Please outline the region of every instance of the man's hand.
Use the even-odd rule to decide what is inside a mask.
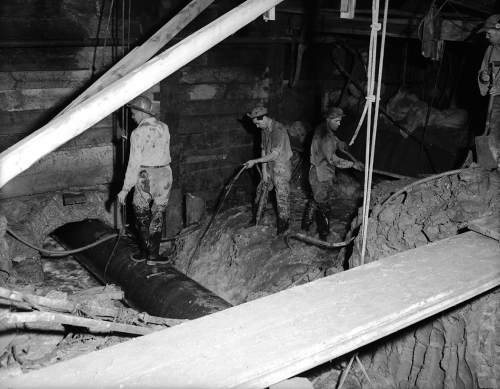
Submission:
[[[256,160],[251,160],[247,161],[244,165],[245,168],[248,169],[252,167],[257,163]]]
[[[496,96],[500,94],[500,87],[498,86],[493,86],[490,90],[489,94],[493,96]]]
[[[125,200],[128,193],[127,191],[123,190],[121,190],[117,196],[119,203],[122,203],[120,204],[125,205]]]
[[[347,151],[348,151],[348,146],[345,142],[339,141],[341,142],[338,142],[337,146],[340,150]]]
[[[484,83],[487,83],[490,79],[490,77],[487,71],[485,70],[483,70],[480,75],[481,79]]]
[[[269,172],[268,174],[267,169],[263,169],[262,174],[262,180],[267,183],[268,181],[269,183]]]
[[[353,168],[359,171],[363,171],[365,167],[364,168],[364,164],[358,161],[354,163]]]

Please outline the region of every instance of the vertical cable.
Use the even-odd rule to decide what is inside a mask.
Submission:
[[[374,123],[372,140],[368,133],[371,132],[367,128],[367,136],[365,168],[365,186],[363,206],[363,217],[361,263],[363,265],[365,260],[370,202],[373,166],[375,150],[379,108],[384,54],[388,7],[389,0],[385,0],[384,15],[382,30],[382,40],[379,61],[377,91],[375,101]],[[370,125],[371,117],[371,104],[373,101],[373,93],[375,69],[375,58],[377,43],[376,34],[371,35],[375,35],[372,40],[370,50],[370,57],[372,60],[369,65],[372,66],[370,75],[372,76],[371,80],[369,84],[370,91],[367,97],[367,104],[370,104],[369,108],[368,125]],[[372,34],[378,22],[379,4],[379,0],[374,0],[373,13],[373,19]]]

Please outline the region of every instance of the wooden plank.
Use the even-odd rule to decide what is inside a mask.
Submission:
[[[251,111],[258,103],[266,103],[266,100],[239,100],[235,101],[227,100],[209,100],[205,101],[188,101],[180,105],[180,115],[183,116],[216,115],[224,115],[240,113],[244,114]]]
[[[191,193],[218,188],[219,190],[229,183],[232,179],[242,167],[242,164],[237,164],[233,165],[229,165],[221,166],[216,168],[197,171],[181,176],[183,177],[182,184],[182,193]],[[238,177],[238,185],[249,184],[249,177],[247,173]]]
[[[107,46],[106,48],[102,47],[95,49],[92,47],[74,47],[56,48],[52,47],[36,48],[0,48],[0,71],[4,72],[19,71],[37,71],[46,69],[63,71],[89,69],[94,65],[96,69],[94,74],[99,74],[102,68],[110,67],[115,61],[114,48]]]
[[[179,138],[183,146],[183,156],[205,154],[209,152],[213,154],[224,154],[228,149],[240,146],[245,146],[249,148],[252,148],[254,137],[254,133],[245,132],[243,129],[237,132],[228,132],[215,135],[211,133],[205,133],[185,135]]]
[[[43,110],[55,107],[65,102],[71,95],[75,94],[75,89],[59,88],[52,88],[48,89],[37,89],[15,90],[6,90],[0,91],[0,111],[20,111]]]
[[[232,114],[212,116],[214,115],[186,116],[180,116],[178,128],[179,134],[191,134],[209,132],[221,132],[238,131],[242,130],[243,126],[242,122],[245,120],[246,113],[242,112]]]
[[[91,74],[91,70],[78,70],[76,71],[39,71],[17,72],[0,72],[0,91],[9,90],[34,89],[63,88],[77,88],[82,86],[90,80]]]
[[[283,0],[248,0],[242,4],[225,14],[209,25],[189,36],[172,48],[167,50],[149,61],[110,86],[90,97],[79,105],[54,119],[48,124],[4,152],[0,154],[0,187],[17,175],[27,169],[39,159],[84,131],[100,120],[124,105],[134,97],[148,89],[224,39],[252,21],[268,9],[280,3]]]
[[[63,149],[54,152],[43,158],[36,164],[19,176],[12,180],[0,190],[0,198],[5,198],[16,197],[64,189],[70,187],[79,187],[111,183],[116,169],[113,164],[114,145],[104,145],[99,147],[80,149],[81,148]]]
[[[22,111],[0,112],[0,135],[7,134],[29,134],[33,132],[50,121],[50,119],[57,113],[57,108],[54,109],[44,110]],[[113,122],[113,113],[92,126],[91,128],[102,128],[111,127],[118,121]]]
[[[267,52],[269,49],[268,45],[260,45],[256,44],[243,46],[239,45],[226,45],[222,46],[219,44],[214,48],[200,55],[188,63],[188,67],[198,67],[202,66],[215,67],[229,67],[240,66],[243,64],[250,66],[258,65],[265,66],[267,65]]]
[[[233,147],[229,148],[223,153],[216,153],[204,154],[193,156],[186,156],[181,158],[181,173],[183,182],[188,182],[192,180],[186,176],[196,172],[207,172],[211,170],[223,168],[227,166],[243,166],[243,163],[254,157],[254,153],[252,147],[246,146],[241,146],[239,147]]]
[[[112,127],[98,127],[100,128],[91,127],[91,128],[58,148],[57,150],[78,147],[90,147],[99,146],[105,144],[112,144],[115,137],[114,134],[120,130]],[[30,134],[30,132],[26,133],[20,133],[9,135],[0,135],[0,152],[2,152],[16,144]]]
[[[22,16],[20,17],[11,15],[5,16],[0,16],[0,36],[5,40],[53,40],[64,39],[68,40],[86,38],[95,38],[96,31],[99,31],[99,37],[104,38],[106,33],[106,29],[102,27],[102,21],[99,14],[94,13],[90,16],[65,14],[61,17],[40,17],[36,15]],[[130,36],[134,38],[142,36],[141,30],[140,21],[136,20],[130,20]],[[122,37],[122,24],[121,22],[114,26],[114,32],[118,37]],[[78,21],[74,20],[78,17]]]
[[[179,89],[179,101],[193,101],[216,100],[226,100],[230,101],[239,100],[250,100],[267,99],[269,87],[269,83],[260,81],[252,84],[200,84],[184,86]]]
[[[263,63],[262,66],[235,66],[231,67],[227,66],[217,67],[197,67],[187,66],[182,68],[179,72],[179,81],[183,84],[210,84],[215,83],[219,84],[236,83],[253,83],[268,78],[268,68]]]
[[[411,250],[347,271],[327,277],[268,296],[149,335],[7,380],[5,386],[11,388],[33,388],[53,385],[55,376],[59,387],[160,386],[168,381],[168,387],[197,388],[265,388],[380,339],[472,298],[500,285],[500,245],[495,241],[474,232],[468,232],[450,238]]]
[[[471,230],[500,241],[500,215],[496,214],[486,218],[478,219],[468,222],[468,228]]]

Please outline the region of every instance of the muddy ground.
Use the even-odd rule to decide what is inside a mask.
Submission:
[[[203,238],[197,255],[192,256],[211,219],[210,212],[201,223],[201,228],[175,241],[175,266],[185,273],[190,266],[188,275],[232,304],[236,305],[306,282],[343,271],[360,263],[361,238],[359,234],[350,250],[325,250],[295,239],[289,240],[290,247],[283,237],[276,237],[276,212],[271,194],[259,226],[251,225],[252,208],[248,201],[243,203],[231,197],[227,199]],[[498,289],[467,303],[360,350],[358,355],[376,388],[500,388],[500,359],[495,351],[500,335]],[[491,215],[499,210],[499,172],[479,169],[468,170],[412,187],[393,200],[382,205],[385,200],[398,190],[413,183],[417,179],[379,181],[372,192],[372,205],[368,227],[366,263],[460,233],[467,229],[467,221]],[[25,327],[17,331],[2,331],[0,337],[0,376],[20,374],[130,339],[124,336],[94,334],[73,328],[58,332]],[[54,291],[71,294],[98,284],[73,258],[60,259],[31,257],[34,251],[26,250],[25,258],[11,248],[19,256],[8,271],[14,276],[8,281],[16,288],[41,296]],[[340,175],[337,188],[331,199],[332,214],[330,243],[342,241],[351,228],[359,224],[361,187],[353,177]],[[304,373],[317,389],[334,387],[349,358],[343,357]],[[298,175],[293,182],[291,195],[292,213],[290,225],[291,233],[298,232],[308,194],[303,176]],[[354,364],[344,387],[360,388],[367,384],[359,365]],[[46,236],[43,241],[46,246],[57,250],[56,243]],[[47,201],[46,209],[53,210],[58,208]],[[318,238],[314,225],[309,236]],[[91,216],[100,212],[86,211]]]

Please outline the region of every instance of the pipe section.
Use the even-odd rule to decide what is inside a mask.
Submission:
[[[99,245],[73,255],[90,271],[104,283],[112,283],[121,287],[125,294],[125,300],[133,308],[155,316],[176,319],[194,319],[229,308],[230,304],[192,279],[171,266],[150,266],[145,263],[135,263],[129,260],[129,256],[138,250],[134,241],[123,234],[110,258],[116,239],[111,239]],[[99,220],[85,220],[80,222],[69,223],[56,229],[51,235],[66,249],[73,249],[87,245],[109,235],[116,235],[116,230]]]

